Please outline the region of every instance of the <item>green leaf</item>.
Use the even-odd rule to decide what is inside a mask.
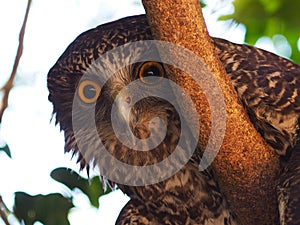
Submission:
[[[6,144],[5,145],[0,147],[0,151],[4,151],[11,159],[11,154],[9,146]]]
[[[266,36],[272,39],[276,35],[280,34],[285,36],[289,43],[292,49],[292,54],[291,58],[296,62],[300,62],[300,54],[299,50],[297,46],[297,42],[300,36],[299,29],[300,31],[300,26],[298,12],[300,8],[300,1],[288,0],[275,0],[271,1],[267,0],[234,0],[233,4],[235,9],[233,14],[221,16],[218,20],[234,20],[235,22],[244,24],[246,28],[246,32],[245,41],[253,46],[259,38]]]
[[[70,209],[74,206],[71,198],[66,198],[58,193],[54,193],[46,195],[40,195],[32,196],[26,193],[22,192],[15,192],[15,199],[14,212],[17,217],[20,221],[24,221],[25,225],[32,225],[38,221],[46,225],[70,225],[68,218],[68,213]]]
[[[198,0],[200,1],[201,8],[207,7],[206,6],[207,4],[202,0]]]
[[[97,208],[99,208],[99,197],[112,191],[109,187],[105,192],[102,183],[99,176],[96,176],[90,179],[86,179],[80,176],[79,174],[72,170],[67,168],[55,168],[51,173],[51,177],[55,180],[67,186],[68,188],[72,190],[76,188],[80,189],[83,193],[87,195],[91,204],[92,205]]]

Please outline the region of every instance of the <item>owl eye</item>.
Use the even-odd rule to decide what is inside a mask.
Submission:
[[[99,85],[95,82],[90,80],[83,80],[79,85],[78,90],[78,94],[81,100],[86,103],[92,103],[96,101],[100,94],[101,89]]]
[[[165,76],[165,71],[161,63],[155,62],[146,62],[140,67],[139,72],[139,76],[140,78],[144,83],[151,84],[157,83],[159,81]]]

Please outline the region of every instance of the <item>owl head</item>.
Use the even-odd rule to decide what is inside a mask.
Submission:
[[[182,133],[179,113],[176,109],[176,101],[163,64],[160,60],[156,45],[146,40],[152,40],[150,29],[144,16],[139,17],[130,17],[96,27],[78,36],[68,47],[48,73],[49,100],[53,105],[53,113],[65,136],[65,151],[77,154],[82,168],[92,166],[100,166],[100,173],[106,177],[114,174],[114,181],[126,175],[130,179],[131,172],[125,171],[119,167],[127,164],[134,169],[134,176],[141,171],[135,168],[154,165],[165,160],[175,151]],[[172,162],[174,169],[175,161],[179,160],[182,166],[190,158],[189,151],[180,153],[180,157],[173,157]],[[152,169],[158,173],[168,171],[163,165]]]

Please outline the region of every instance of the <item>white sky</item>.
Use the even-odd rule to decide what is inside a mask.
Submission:
[[[12,90],[9,100],[9,107],[5,113],[0,133],[0,139],[5,141],[10,146],[13,158],[9,159],[4,153],[0,153],[0,192],[6,204],[12,209],[14,192],[23,191],[32,195],[39,194],[47,194],[52,192],[69,193],[65,187],[51,179],[49,175],[54,168],[61,167],[69,167],[77,171],[79,167],[72,158],[70,154],[63,155],[63,135],[59,132],[59,128],[49,123],[51,117],[52,107],[47,99],[48,93],[46,86],[46,74],[71,41],[82,32],[103,23],[125,16],[144,13],[143,8],[138,0],[39,0],[33,0],[26,31],[24,46],[24,51],[17,74],[16,87]],[[0,0],[0,87],[7,79],[11,71],[18,43],[18,37],[26,7],[27,0]],[[100,224],[113,225],[119,211],[128,199],[119,191],[100,198],[100,209],[98,210],[90,206],[84,195],[75,194],[75,203],[79,206],[73,210],[69,217],[71,225],[94,224]],[[231,29],[223,23],[216,23],[216,16],[211,9],[206,9],[205,14],[211,35],[220,36],[238,42],[243,42],[244,32],[242,27]],[[226,10],[219,6],[212,4],[212,9]],[[0,225],[4,224],[0,218]],[[232,10],[230,6],[225,9]]]

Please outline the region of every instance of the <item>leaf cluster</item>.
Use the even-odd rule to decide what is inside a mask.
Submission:
[[[300,62],[300,53],[298,47],[298,43],[300,35],[300,26],[298,12],[300,8],[300,1],[286,0],[275,0],[271,1],[265,0],[234,0],[233,4],[235,9],[233,14],[220,16],[220,20],[229,20],[231,19],[238,23],[244,24],[246,28],[246,42],[252,45],[260,38],[263,36],[272,37],[275,47],[281,44],[282,40],[276,38],[276,35],[283,35],[291,47],[292,51],[290,58],[297,62]]]
[[[58,182],[62,183],[70,190],[71,196],[67,197],[59,193],[52,193],[45,195],[40,194],[32,196],[24,192],[16,192],[15,195],[14,207],[13,212],[5,212],[5,214],[14,214],[21,223],[27,225],[32,225],[36,222],[40,222],[46,225],[69,225],[68,215],[70,210],[74,207],[72,193],[76,189],[77,189],[87,196],[92,206],[99,208],[99,197],[112,191],[110,188],[104,189],[99,176],[88,179],[84,178],[74,171],[67,168],[56,168],[51,173],[51,177]]]

